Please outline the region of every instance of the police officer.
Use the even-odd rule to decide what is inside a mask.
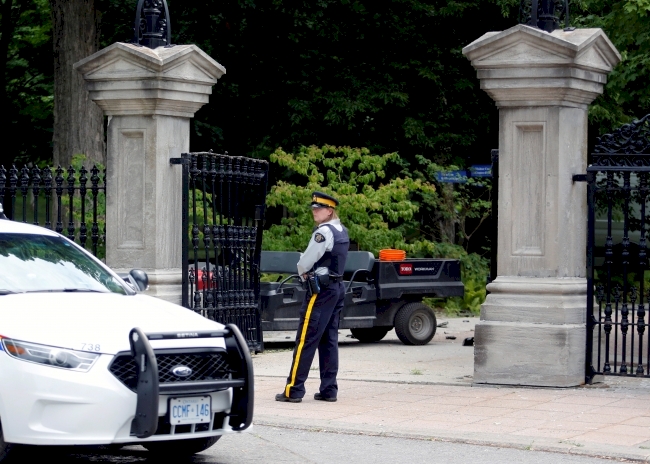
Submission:
[[[314,220],[317,224],[307,248],[297,264],[298,273],[306,284],[311,284],[312,292],[308,291],[300,311],[300,322],[296,336],[296,344],[293,355],[293,361],[284,391],[274,397],[278,401],[300,403],[305,394],[305,383],[317,347],[319,354],[319,365],[321,382],[319,392],[315,393],[314,399],[331,402],[337,400],[338,388],[336,378],[338,370],[338,338],[339,316],[344,304],[345,289],[342,281],[349,245],[348,231],[341,223],[336,212],[339,202],[332,196],[319,192],[313,192],[311,206]]]

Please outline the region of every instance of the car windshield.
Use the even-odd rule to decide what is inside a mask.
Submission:
[[[5,294],[31,292],[109,292],[126,294],[127,292],[121,283],[103,267],[65,239],[55,236],[13,233],[0,233],[0,296]]]

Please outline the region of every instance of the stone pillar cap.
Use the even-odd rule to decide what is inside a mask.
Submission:
[[[153,49],[127,43],[115,43],[74,64],[74,68],[83,75],[90,98],[103,109],[106,115],[164,115],[192,117],[196,111],[208,101],[212,87],[222,75],[226,73],[226,69],[195,45],[178,45]]]
[[[602,29],[576,29],[572,31],[556,30],[551,33],[522,24],[500,32],[488,32],[475,41],[463,48],[462,53],[470,59],[481,81],[481,87],[494,99],[498,106],[572,106],[584,108],[602,93],[607,74],[621,61],[621,56]]]

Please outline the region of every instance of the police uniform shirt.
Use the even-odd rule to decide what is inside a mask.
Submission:
[[[334,226],[338,231],[342,231],[343,227],[339,219],[332,219],[330,221],[320,224],[313,233],[311,239],[305,252],[301,254],[301,257],[297,265],[298,273],[301,276],[306,273],[311,271],[314,265],[325,253],[333,249],[334,241],[334,235],[329,227],[323,227],[327,224]],[[314,272],[318,275],[325,275],[329,273],[328,267],[320,267]]]

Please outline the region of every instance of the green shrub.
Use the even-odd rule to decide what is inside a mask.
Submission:
[[[447,314],[454,315],[468,312],[475,315],[480,314],[480,305],[485,301],[486,293],[486,284],[489,273],[489,261],[476,253],[467,253],[462,246],[445,243],[440,243],[423,240],[408,244],[402,244],[401,249],[407,250],[407,257],[424,258],[428,257],[458,259],[461,264],[461,276],[465,289],[464,297],[454,297],[443,299],[427,298],[425,302],[429,306],[442,308]]]
[[[399,157],[394,153],[374,155],[364,148],[324,146],[320,147],[303,147],[296,153],[286,153],[279,149],[271,155],[271,161],[286,169],[286,177],[292,181],[282,180],[272,186],[267,197],[267,205],[271,208],[283,208],[284,214],[279,224],[272,224],[263,234],[263,249],[277,251],[303,251],[312,233],[313,219],[309,206],[311,191],[318,190],[334,195],[341,202],[338,212],[344,225],[348,228],[354,247],[378,255],[379,250],[387,248],[401,249],[407,252],[407,258],[451,258],[460,260],[462,277],[465,287],[465,296],[431,302],[451,313],[464,311],[477,315],[485,298],[485,286],[489,268],[487,260],[476,253],[469,253],[460,245],[423,239],[416,240],[408,239],[413,231],[420,229],[416,214],[420,210],[422,198],[429,198],[429,203],[434,202],[437,192],[434,185],[422,179],[413,179],[409,177],[394,177],[387,179],[387,172],[401,172],[398,165]]]

